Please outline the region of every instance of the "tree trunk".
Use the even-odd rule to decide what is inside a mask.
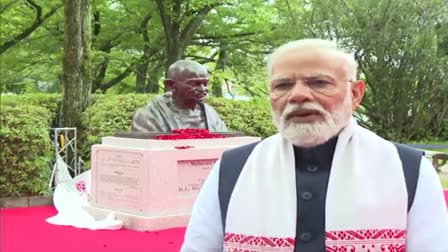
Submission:
[[[92,73],[91,68],[92,70],[91,60],[92,30],[92,0],[82,0],[81,10],[82,32],[82,45],[84,50],[82,66],[83,72],[83,86],[82,90],[83,94],[82,95],[86,100],[86,106],[81,110],[84,111],[89,104],[89,97],[91,92],[92,86]]]
[[[168,47],[167,50],[168,54],[167,55],[167,59],[165,67],[165,78],[167,75],[169,66],[177,61],[182,59],[183,54],[184,50],[180,45],[177,45],[180,43],[176,43]],[[168,90],[166,86],[164,86],[164,92],[167,92]]]
[[[185,50],[191,42],[194,34],[198,31],[201,25],[205,20],[209,12],[215,7],[223,3],[216,3],[203,6],[200,8],[190,12],[195,14],[190,16],[186,12],[182,13],[182,0],[155,0],[161,20],[166,41],[166,48],[167,60],[165,66],[165,76],[170,65],[182,58]],[[167,91],[166,86],[164,91]]]
[[[161,74],[161,69],[163,68],[159,65],[156,65],[152,70],[150,73],[148,83],[146,88],[146,92],[149,93],[158,93],[159,91],[160,86],[159,85],[159,78]]]
[[[136,93],[144,93],[145,91],[145,87],[147,76],[148,67],[148,63],[146,62],[144,62],[136,66]]]
[[[89,106],[89,98],[91,87],[90,64],[89,60],[90,46],[90,9],[91,7],[90,0],[64,0],[65,25],[64,48],[63,71],[63,97],[60,118],[60,126],[65,127],[81,127],[81,113]]]
[[[140,33],[142,34],[143,42],[144,40],[143,54],[141,59],[141,63],[136,67],[136,93],[144,93],[146,90],[146,86],[147,74],[148,70],[149,58],[151,57],[150,44],[149,36],[148,31],[148,24],[151,18],[151,14],[146,14],[148,15],[145,15],[140,25]]]
[[[170,46],[168,46],[167,51],[168,52],[165,70],[166,73],[169,67],[169,66],[177,61],[182,59],[183,53],[185,49],[179,44],[181,43],[174,43]]]
[[[105,57],[98,68],[97,73],[95,77],[92,76],[92,93],[94,93],[99,89],[100,89],[105,78],[109,64],[109,54],[111,53],[111,49],[114,47],[113,40],[114,40],[120,36],[119,34],[112,38],[112,39],[105,42],[104,43],[99,50],[99,51],[106,52]],[[92,37],[92,41],[93,43],[93,39]]]
[[[101,83],[102,83],[106,75],[107,70],[109,61],[109,56],[106,56],[106,57],[100,65],[98,72],[98,73],[92,84],[92,93],[94,93],[101,87]],[[106,53],[110,53],[110,51]]]
[[[215,70],[217,71],[221,71],[225,69],[226,64],[228,56],[227,50],[225,49],[220,49],[218,55],[218,61],[217,59]],[[215,82],[213,83],[212,84],[212,92],[214,96],[222,97],[223,96],[222,87],[222,79],[220,78],[215,78]]]

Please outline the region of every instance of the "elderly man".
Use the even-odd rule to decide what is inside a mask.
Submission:
[[[223,132],[227,131],[226,125],[220,118],[216,111],[204,102],[208,92],[208,73],[206,68],[202,65],[196,62],[189,60],[179,60],[171,65],[168,70],[167,77],[164,82],[170,91],[161,96],[157,97],[150,103],[136,112],[133,117],[132,131],[143,132],[169,132],[174,129],[187,128],[205,128],[214,132]]]
[[[356,63],[353,57],[339,49],[332,42],[312,39],[295,41],[282,46],[271,54],[268,64],[268,71],[270,86],[270,98],[274,122],[280,133],[251,146],[245,146],[226,152],[216,164],[206,181],[195,203],[183,246],[181,251],[295,251],[306,252],[329,251],[375,251],[448,252],[448,214],[440,181],[430,162],[417,151],[398,144],[394,144],[359,126],[352,117],[352,113],[359,105],[364,95],[365,83],[356,79]]]

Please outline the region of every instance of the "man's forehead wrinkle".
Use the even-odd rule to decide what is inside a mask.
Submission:
[[[276,74],[272,75],[271,79],[272,81],[277,80],[283,80],[290,79],[294,78],[294,74],[288,74],[282,73],[280,74]]]
[[[300,75],[295,73],[287,74],[275,74],[271,77],[271,81],[286,80],[293,80],[297,78],[312,78],[325,77],[333,79],[337,79],[337,78],[329,74],[327,74],[323,72],[317,71],[318,72],[304,74],[300,74]]]
[[[275,78],[271,80],[272,83],[287,82],[294,82],[294,79],[292,78]]]
[[[320,48],[308,45],[308,46],[299,48],[297,49],[291,48],[287,50],[282,50],[277,53],[275,58],[271,63],[271,75],[274,75],[275,71],[278,70],[282,71],[281,66],[288,67],[288,63],[301,64],[303,67],[307,67],[307,63],[312,62],[310,63],[316,64],[317,58],[328,57],[327,62],[322,62],[321,66],[323,71],[330,71],[335,72],[335,74],[327,75],[332,77],[348,79],[354,79],[351,67],[352,63],[343,52],[337,51],[330,48]],[[325,69],[328,65],[328,60],[336,63],[331,65],[332,69]],[[292,57],[291,53],[292,54],[297,54],[297,57]]]

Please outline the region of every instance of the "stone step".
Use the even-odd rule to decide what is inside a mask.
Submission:
[[[53,204],[53,196],[51,195],[46,195],[44,196],[36,196],[14,197],[4,197],[0,198],[0,208],[7,208],[24,207],[45,206],[52,206]]]

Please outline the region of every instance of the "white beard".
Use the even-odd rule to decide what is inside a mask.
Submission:
[[[288,104],[285,108],[283,114],[273,110],[273,121],[282,136],[296,146],[311,147],[325,143],[331,138],[337,135],[348,123],[352,115],[352,104],[351,95],[349,92],[343,102],[334,108],[334,110],[330,112],[325,110],[319,103]],[[324,120],[311,123],[307,123],[289,122],[287,119],[289,114],[302,109],[307,109],[319,111],[324,118]]]

